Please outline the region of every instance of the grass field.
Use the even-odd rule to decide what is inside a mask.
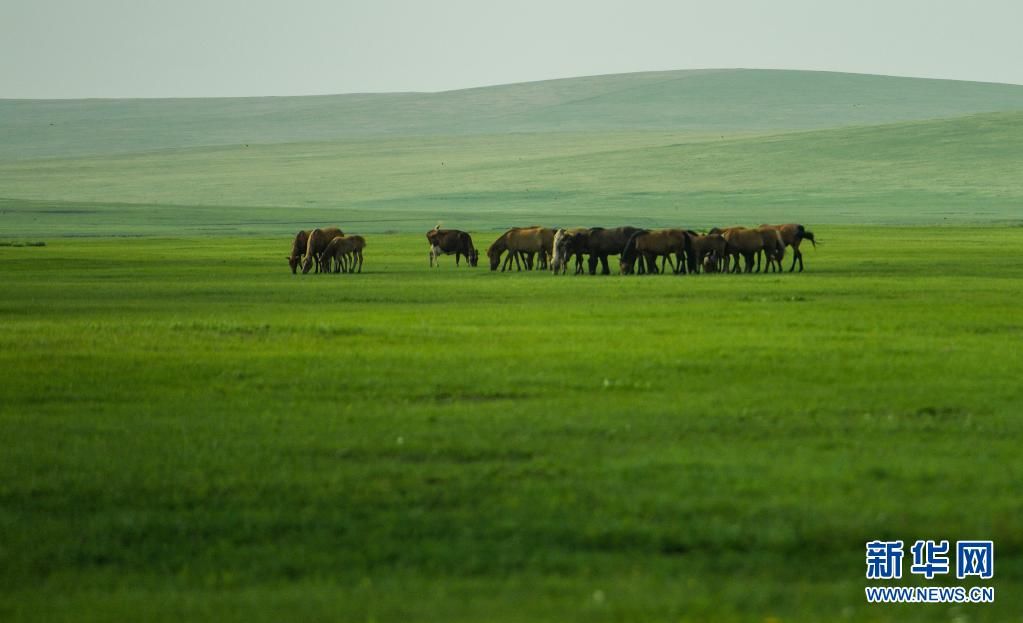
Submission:
[[[1023,87],[805,72],[712,71],[595,77],[443,93],[223,100],[0,102],[0,406],[0,620],[691,621],[1020,621],[1023,568],[1020,353],[1023,222]],[[706,226],[794,221],[808,224],[821,242],[802,274],[603,277],[492,273],[485,269],[428,268],[424,232],[437,223],[470,230],[481,250],[508,225]],[[876,539],[994,539],[996,601],[993,605],[869,606],[864,599],[864,542]],[[331,223],[369,238],[363,275],[290,275],[284,258],[296,229]],[[972,585],[953,579],[922,580],[907,573],[902,585]]]
[[[152,618],[407,620],[725,620],[917,619],[945,618],[961,610],[969,620],[1004,620],[1019,613],[1023,553],[1020,532],[1020,375],[1018,295],[1023,269],[986,251],[1023,244],[1023,228],[833,228],[817,232],[824,241],[803,274],[633,278],[491,273],[485,269],[426,269],[426,246],[418,235],[371,237],[363,276],[291,276],[283,261],[286,239],[55,240],[44,248],[0,248],[2,424],[8,444],[0,465],[4,619]],[[876,538],[971,538],[981,535],[998,543],[995,606],[870,608],[863,601],[863,542]]]

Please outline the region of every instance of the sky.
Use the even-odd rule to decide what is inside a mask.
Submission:
[[[1019,0],[974,0],[966,3],[913,0],[630,0],[626,2],[593,0],[369,0],[288,0],[0,0],[0,98],[169,97],[217,97],[445,90],[577,76],[656,70],[741,67],[820,70],[1023,84],[1023,3]]]

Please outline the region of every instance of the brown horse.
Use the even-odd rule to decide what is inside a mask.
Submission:
[[[488,247],[487,253],[492,271],[496,271],[501,262],[501,257],[504,252],[509,252],[500,271],[509,270],[513,261],[520,272],[524,264],[527,270],[532,268],[531,256],[538,253],[541,257],[541,266],[546,266],[548,256],[552,250],[553,244],[554,230],[536,226],[522,228],[518,227],[509,229],[504,233]]]
[[[700,234],[690,230],[689,232],[692,246],[692,252],[688,254],[690,272],[694,273],[699,272],[701,266],[706,266],[705,258],[713,255],[716,268],[715,272],[720,269],[719,265],[724,257],[727,244],[724,238],[720,233]]]
[[[307,243],[305,257],[303,262],[302,271],[304,275],[312,268],[315,261],[317,272],[319,269],[319,256],[331,241],[336,237],[341,237],[344,235],[340,228],[331,228],[315,229],[309,233]]]
[[[688,231],[680,229],[666,229],[654,231],[642,230],[634,234],[626,244],[621,256],[620,267],[622,274],[632,274],[635,270],[635,262],[639,259],[646,264],[646,272],[657,274],[656,258],[660,257],[671,263],[671,254],[675,254],[678,268],[673,264],[673,272],[685,272],[684,264],[687,251],[692,251]]]
[[[293,274],[297,274],[297,269],[307,245],[308,235],[308,231],[302,230],[297,233],[293,241],[291,252],[288,258],[290,268]]]
[[[782,272],[782,262],[785,252],[785,245],[778,231],[774,228],[761,226],[754,231],[760,233],[763,239],[763,254],[766,260],[766,264],[763,269],[764,273],[777,269],[777,272]],[[760,264],[761,254],[757,253],[757,272],[760,272]]]
[[[356,271],[360,273],[363,262],[363,256],[362,252],[366,245],[365,239],[360,235],[346,237],[340,236],[333,239],[320,255],[319,259],[321,272],[331,272],[332,267],[334,273],[343,272],[350,273]]]
[[[787,246],[791,246],[793,250],[793,261],[791,266],[789,272],[793,272],[797,259],[800,267],[798,272],[802,272],[804,267],[802,254],[799,247],[802,240],[809,240],[815,248],[816,244],[815,237],[813,233],[800,224],[790,223],[791,224],[773,225],[761,225],[762,228],[767,227],[777,230],[781,237],[783,243]]]
[[[756,255],[764,249],[764,237],[759,231],[739,227],[725,229],[723,235],[726,242],[726,254],[734,259],[734,267],[731,272],[740,272],[739,256],[743,257],[746,263],[745,272],[752,272]],[[728,271],[728,262],[726,258],[725,270]]]

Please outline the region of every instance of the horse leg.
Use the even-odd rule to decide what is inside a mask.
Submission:
[[[796,253],[797,258],[798,256],[800,266],[799,271],[799,272],[803,272],[804,267],[802,253],[797,248]]]
[[[605,253],[599,256],[602,267],[602,275],[611,275],[608,263],[608,257]]]

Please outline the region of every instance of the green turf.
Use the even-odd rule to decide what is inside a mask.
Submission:
[[[1019,615],[1023,578],[1021,424],[1019,285],[1023,269],[1002,252],[1023,245],[1023,228],[824,227],[803,275],[580,277],[455,270],[450,257],[430,271],[422,234],[369,236],[364,275],[291,275],[285,266],[286,238],[46,239],[46,247],[0,247],[0,433],[0,620],[244,620],[632,621],[1008,620]],[[864,542],[874,538],[995,539],[997,601],[985,606],[869,606],[864,603]],[[495,234],[474,231],[480,247]]]

